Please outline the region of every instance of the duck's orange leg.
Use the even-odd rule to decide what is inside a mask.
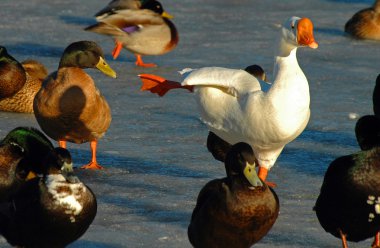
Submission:
[[[145,67],[157,67],[157,65],[153,63],[144,63],[142,59],[142,56],[138,54],[136,54],[136,60],[135,64],[138,66]]]
[[[117,40],[115,40],[115,46],[112,52],[113,59],[116,59],[119,55],[122,49],[122,43]]]
[[[59,147],[67,149],[66,148],[66,141],[64,140],[60,140],[58,141]]]
[[[372,244],[372,248],[380,248],[380,232],[377,232],[375,236],[374,240]]]
[[[193,93],[193,86],[183,86],[178,82],[166,80],[166,79],[159,76],[154,75],[150,74],[141,74],[137,76],[139,76],[142,82],[142,85],[141,90],[144,91],[148,91],[148,90],[152,93],[159,94],[157,95],[162,96],[166,94],[169,90],[179,88],[183,88],[188,90]]]
[[[263,181],[269,186],[273,188],[277,186],[275,183],[266,181],[266,180],[268,173],[268,169],[260,166],[258,170],[258,177]]]
[[[91,162],[86,165],[85,165],[80,168],[85,169],[103,169],[103,167],[98,164],[96,160],[96,156],[97,140],[95,140],[90,142],[90,145],[92,156]]]
[[[341,237],[342,243],[342,247],[344,248],[348,248],[347,240],[346,239],[346,235],[342,232],[343,231],[339,229],[339,232]]]

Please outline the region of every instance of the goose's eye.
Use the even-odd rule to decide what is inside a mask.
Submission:
[[[295,27],[295,21],[291,22],[291,28],[294,29]]]

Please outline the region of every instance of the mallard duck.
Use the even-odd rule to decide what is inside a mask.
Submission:
[[[115,78],[116,74],[105,61],[102,50],[95,42],[89,41],[81,41],[70,44],[64,51],[59,64],[58,70],[47,77],[40,90],[35,97],[33,106],[36,119],[42,130],[51,138],[59,142],[61,147],[66,147],[66,141],[80,144],[89,141],[92,153],[92,159],[90,163],[81,168],[101,169],[102,167],[96,162],[96,154],[97,140],[104,135],[111,123],[111,112],[108,103],[104,97],[96,87],[93,80],[83,69],[86,68],[96,68],[109,76]]]
[[[376,81],[372,97],[373,103],[373,110],[375,115],[380,116],[380,74],[379,74],[376,79]]]
[[[310,118],[310,97],[308,81],[297,61],[296,52],[298,47],[308,47],[314,49],[318,47],[313,35],[313,24],[309,18],[292,17],[285,21],[281,28],[277,46],[275,50],[274,81],[270,84],[260,81],[245,71],[218,67],[207,67],[195,70],[187,69],[183,71],[184,79],[181,85],[190,89],[194,88],[196,99],[200,112],[201,118],[211,131],[226,142],[233,144],[240,142],[245,142],[251,145],[259,162],[259,177],[265,181],[269,170],[273,167],[284,146],[296,138],[305,128]],[[143,82],[142,89],[161,92],[160,87],[167,91],[168,86],[174,85],[177,89],[179,84],[154,75],[143,74],[139,76]]]
[[[348,247],[347,241],[351,241],[358,242],[375,236],[372,248],[380,248],[380,183],[379,179],[380,175],[380,120],[378,114],[379,108],[378,104],[380,76],[378,76],[373,94],[373,102],[375,115],[367,115],[360,118],[357,122],[355,128],[355,132],[358,143],[362,151],[335,159],[328,168],[314,209],[321,225],[325,230],[341,240],[344,248]]]
[[[361,10],[353,15],[347,22],[345,25],[345,32],[349,34],[355,38],[360,39],[380,40],[380,0],[376,0],[372,7]]]
[[[5,47],[0,47],[0,58],[2,62],[0,62],[0,111],[27,113],[33,113],[33,100],[37,92],[41,87],[43,79],[47,76],[47,70],[42,64],[34,60],[29,60],[25,61],[20,64],[16,59],[9,55]]]
[[[27,180],[30,172],[35,173],[42,173],[41,165],[44,158],[54,148],[52,144],[46,136],[36,129],[31,127],[17,127],[9,132],[6,136],[0,143],[0,202],[1,202],[7,199],[18,190],[23,183]]]
[[[125,9],[141,9],[142,3],[145,0],[113,0],[110,2],[102,9],[95,14],[96,19],[99,20],[111,14],[115,11]]]
[[[136,63],[137,66],[152,67],[157,65],[153,64],[148,64],[143,62],[141,55],[162,55],[174,49],[179,41],[178,34],[174,24],[168,19],[172,17],[165,12],[160,2],[153,0],[148,0],[146,1],[142,1],[141,9],[128,9],[116,10],[101,18],[98,18],[98,23],[88,27],[85,30],[114,37],[116,46],[112,53],[115,60],[117,58],[122,48],[123,47],[135,54],[137,58]]]
[[[9,202],[0,205],[0,232],[12,246],[25,247],[64,247],[81,237],[86,231],[96,216],[97,208],[97,204],[95,196],[89,187],[82,183],[73,173],[72,162],[70,154],[66,149],[58,147],[51,151],[46,158],[43,165],[43,177],[37,177],[28,181],[12,198]]]
[[[314,208],[320,223],[324,230],[341,239],[344,248],[348,248],[347,241],[351,241],[358,242],[370,238],[375,237],[373,248],[380,248],[379,238],[380,226],[380,147],[374,147],[371,149],[362,151],[349,155],[338,158],[331,163],[325,175],[321,190]]]
[[[279,201],[276,193],[257,176],[255,168],[255,158],[251,147],[245,143],[237,143],[231,147],[226,156],[225,165],[227,176],[226,178],[212,180],[205,185],[199,193],[196,205],[191,217],[191,222],[188,228],[188,236],[191,243],[194,247],[250,247],[266,235],[277,219],[279,212]]]
[[[355,132],[357,140],[359,145],[362,150],[368,150],[376,146],[380,146],[380,73],[376,79],[376,83],[374,89],[372,97],[373,103],[373,107],[374,115],[366,115],[361,117],[357,122],[355,128]]]

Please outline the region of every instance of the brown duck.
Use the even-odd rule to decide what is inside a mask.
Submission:
[[[87,68],[96,68],[109,76],[115,78],[116,74],[105,61],[103,53],[101,49],[95,42],[89,41],[79,41],[71,44],[66,48],[60,60],[59,67],[57,71],[48,76],[34,100],[34,110],[35,116],[42,130],[51,138],[58,141],[61,147],[66,148],[66,141],[79,144],[87,142],[90,142],[92,157],[91,162],[81,168],[101,169],[102,167],[96,162],[96,154],[97,140],[103,136],[109,127],[111,122],[111,113],[110,108],[106,100],[95,85],[93,79],[82,69]]]
[[[277,219],[279,211],[279,201],[275,192],[259,178],[256,172],[256,164],[252,149],[248,144],[240,142],[232,146],[226,156],[225,162],[225,166],[227,174],[226,178],[212,180],[205,185],[199,193],[196,205],[191,217],[191,222],[188,228],[188,236],[190,241],[193,246],[198,248],[202,247],[215,248],[225,247],[244,248],[250,247],[264,237],[269,231]]]
[[[36,94],[39,90],[42,84],[42,82],[48,74],[47,70],[44,65],[34,60],[27,60],[20,63],[13,57],[7,53],[6,47],[0,47],[0,99],[0,111],[27,113],[33,113],[33,101]]]
[[[361,10],[353,15],[348,21],[345,25],[345,32],[349,34],[355,38],[360,39],[380,40],[380,0],[376,0],[372,7]]]

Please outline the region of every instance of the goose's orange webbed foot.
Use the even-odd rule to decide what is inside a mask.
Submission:
[[[159,76],[154,75],[150,74],[141,74],[137,76],[139,76],[142,82],[142,85],[141,90],[144,91],[149,91],[160,96],[164,96],[169,90],[179,88],[183,88],[189,90],[191,93],[193,90],[193,86],[183,86],[178,82],[166,80],[166,79]]]

